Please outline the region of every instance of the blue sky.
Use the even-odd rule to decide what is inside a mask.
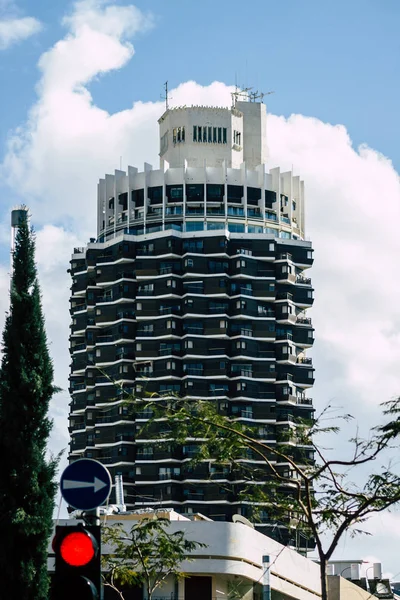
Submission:
[[[268,98],[268,107],[277,114],[289,115],[293,112],[314,116],[331,123],[345,123],[355,143],[367,142],[400,165],[400,148],[397,142],[397,133],[400,129],[400,112],[398,108],[400,70],[400,44],[398,33],[400,18],[400,4],[395,0],[358,0],[333,2],[286,0],[281,1],[255,0],[249,4],[251,10],[244,11],[242,2],[205,0],[200,4],[180,0],[136,1],[138,8],[153,13],[155,24],[153,31],[138,36],[134,43],[137,53],[146,56],[146,60],[134,61],[123,71],[101,78],[90,86],[96,103],[110,111],[120,110],[136,100],[158,100],[165,80],[169,80],[171,87],[190,79],[205,85],[217,79],[232,84],[236,81],[263,91],[275,90],[275,95]],[[18,125],[26,116],[27,109],[33,102],[37,78],[36,63],[42,52],[62,35],[61,16],[71,8],[71,1],[38,0],[35,4],[34,16],[43,22],[44,28],[40,34],[21,44],[12,47],[1,56],[0,140],[4,141],[8,130]],[[32,2],[22,1],[17,4],[21,13],[32,14]]]
[[[58,386],[68,389],[69,277],[66,272],[72,248],[95,235],[96,180],[124,163],[141,168],[145,160],[157,167],[158,139],[157,120],[163,111],[163,84],[168,78],[172,105],[201,104],[228,106],[234,81],[264,92],[275,91],[267,97],[270,167],[292,168],[305,179],[307,199],[307,232],[314,243],[316,260],[311,273],[317,297],[312,312],[317,337],[313,357],[316,370],[315,403],[319,410],[329,401],[355,414],[364,433],[379,420],[379,403],[400,392],[400,307],[397,284],[400,209],[399,88],[399,45],[400,5],[397,0],[280,1],[254,0],[246,5],[235,0],[203,0],[201,4],[182,0],[138,0],[134,6],[124,0],[36,0],[0,0],[0,322],[8,305],[9,239],[9,209],[18,202],[28,203],[37,233],[37,254],[49,340]],[[373,555],[383,560],[385,570],[398,572],[396,549],[400,536],[400,515],[375,518],[369,528],[374,534],[373,542],[345,543],[340,552],[345,559]],[[55,452],[67,446],[68,393],[64,390],[52,403],[54,426],[51,447]],[[345,448],[343,435],[338,445]]]

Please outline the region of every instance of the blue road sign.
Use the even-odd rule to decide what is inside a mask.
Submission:
[[[112,485],[111,477],[109,471],[98,461],[91,459],[79,459],[71,463],[63,472],[60,481],[60,488],[62,496],[67,503],[75,509],[84,510],[92,510],[105,503],[110,494]]]

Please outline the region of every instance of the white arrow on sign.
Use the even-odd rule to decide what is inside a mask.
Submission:
[[[108,485],[108,484],[101,480],[95,477],[93,482],[82,481],[66,480],[63,481],[63,489],[69,489],[90,488],[94,488],[94,493],[96,493]]]

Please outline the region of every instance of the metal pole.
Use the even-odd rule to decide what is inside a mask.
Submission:
[[[270,576],[270,559],[269,555],[265,555],[262,557],[263,571],[262,581],[263,591],[263,600],[271,600]]]

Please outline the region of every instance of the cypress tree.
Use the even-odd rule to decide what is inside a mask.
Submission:
[[[56,389],[53,384],[53,367],[48,350],[35,259],[35,237],[28,224],[27,211],[26,218],[21,219],[16,236],[10,296],[10,309],[7,316],[3,336],[3,354],[0,373],[0,594],[9,600],[47,600],[49,591],[49,581],[47,573],[47,552],[49,537],[52,530],[52,518],[56,491],[55,474],[59,458],[47,458],[47,443],[52,425],[48,416],[49,402]]]

